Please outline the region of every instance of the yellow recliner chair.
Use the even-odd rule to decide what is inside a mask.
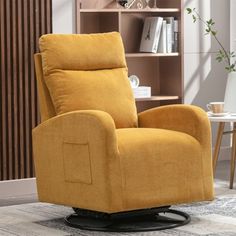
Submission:
[[[151,230],[173,227],[189,222],[189,215],[169,209],[170,205],[213,199],[213,182],[211,160],[211,150],[210,127],[207,115],[198,107],[187,105],[173,105],[160,107],[137,114],[134,99],[127,75],[127,68],[122,41],[119,33],[113,33],[78,35],[45,35],[41,37],[39,42],[41,53],[35,55],[35,59],[42,123],[33,130],[33,148],[38,192],[40,201],[64,205],[73,207],[76,213],[66,218],[67,223],[77,227],[97,230],[128,231]],[[167,217],[168,224],[163,221],[162,211],[181,215],[183,219],[172,221]],[[146,225],[140,223],[142,216],[144,221],[152,221]],[[127,226],[133,219],[135,224]],[[161,218],[162,223],[156,221]]]

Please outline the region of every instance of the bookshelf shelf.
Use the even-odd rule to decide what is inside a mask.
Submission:
[[[151,86],[152,95],[158,95],[147,98],[142,98],[136,99],[138,112],[154,107],[169,104],[183,103],[183,40],[183,0],[158,0],[158,8],[144,9],[131,9],[117,8],[116,1],[114,0],[76,0],[76,9],[77,33],[101,33],[115,31],[120,32],[123,40],[128,70],[128,75],[136,75],[140,81],[140,86]],[[178,52],[174,53],[143,53],[139,52],[144,22],[146,17],[159,17],[173,17],[178,21],[179,29]],[[150,0],[150,6],[153,6],[153,0]],[[168,94],[168,96],[164,96],[163,94]]]
[[[179,98],[179,96],[169,96],[161,95],[163,96],[159,95],[161,96],[152,96],[149,98],[136,98],[135,100],[136,102],[147,101],[165,101],[174,100],[178,100]]]
[[[177,53],[126,53],[126,58],[137,57],[171,57],[178,56],[181,54]]]
[[[101,12],[99,13],[106,12],[113,12],[130,13],[148,13],[152,12],[157,13],[171,13],[180,12],[180,9],[176,8],[164,8],[146,9],[112,9],[109,8],[105,9],[81,9],[80,12],[82,13],[86,13]]]

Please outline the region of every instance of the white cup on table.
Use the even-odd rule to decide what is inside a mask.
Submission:
[[[210,102],[210,103],[206,105],[209,111],[213,113],[214,114],[220,113],[224,113],[225,112],[224,109],[224,102]]]

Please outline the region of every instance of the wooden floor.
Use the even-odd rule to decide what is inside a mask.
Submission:
[[[0,198],[0,207],[2,206],[6,206],[22,204],[29,203],[38,202],[38,200],[37,195],[25,195],[16,197],[8,198]],[[216,173],[216,177],[218,180],[227,181],[229,182],[230,170],[230,161],[219,161],[217,166]],[[235,179],[234,177],[235,181],[234,189],[236,189],[236,176]],[[226,191],[229,189],[225,189]]]

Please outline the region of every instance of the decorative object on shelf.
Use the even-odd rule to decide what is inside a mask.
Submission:
[[[150,98],[151,96],[151,87],[145,86],[139,86],[139,82],[140,82],[139,78],[135,75],[130,75],[128,78],[130,82],[133,92],[135,98]]]
[[[133,9],[137,8],[135,9],[141,9],[143,8],[143,4],[142,0],[127,0],[125,1],[117,0],[117,6],[119,9],[121,5],[122,6],[126,9],[135,8]]]
[[[145,0],[146,2],[146,7],[144,8],[149,9],[150,9],[150,8],[149,4],[150,0]]]
[[[137,9],[143,9],[144,8],[142,0],[137,0],[137,4],[136,5]]]
[[[157,8],[157,0],[154,0],[153,8]]]
[[[117,7],[119,7],[119,5],[123,7],[125,7],[125,6],[128,2],[128,0],[116,0],[117,4]]]
[[[139,85],[139,78],[135,75],[131,75],[128,77],[132,88],[137,88]]]
[[[226,50],[222,43],[220,41],[217,36],[217,32],[214,28],[215,23],[213,19],[207,20],[205,21],[196,10],[196,8],[188,8],[186,9],[188,14],[192,15],[193,20],[194,24],[197,20],[201,22],[206,26],[205,31],[207,35],[210,34],[215,39],[218,44],[220,48],[218,51],[216,59],[219,62],[223,62],[226,64],[225,68],[229,73],[227,79],[225,94],[224,102],[225,104],[225,111],[231,112],[232,113],[236,113],[236,92],[235,94],[236,86],[236,61],[231,60],[236,57],[236,56],[235,52],[231,52]]]
[[[136,1],[137,0],[131,0],[127,2],[124,6],[127,10],[128,9],[132,7]]]

